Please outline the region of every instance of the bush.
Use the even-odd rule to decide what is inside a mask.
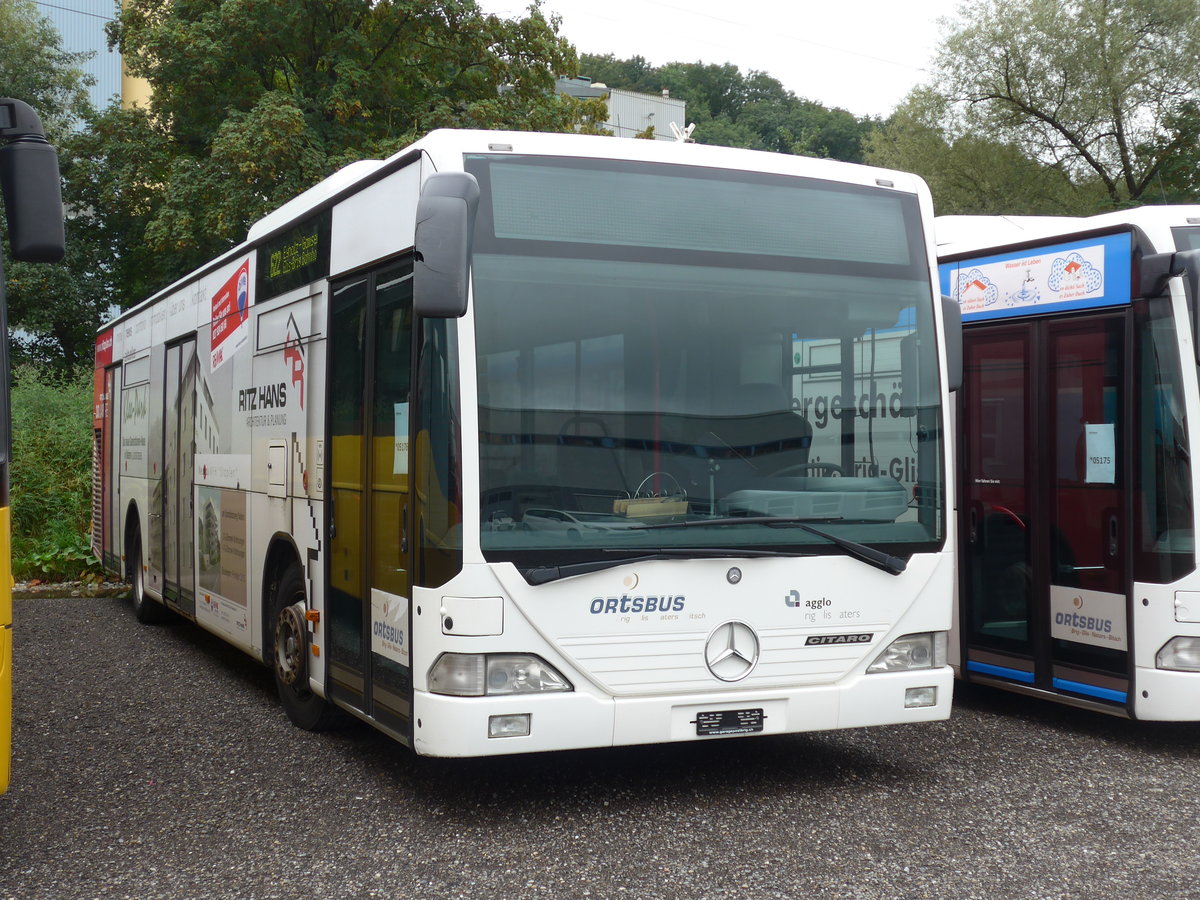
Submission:
[[[90,550],[92,421],[92,373],[88,370],[69,377],[32,366],[22,366],[14,370],[12,397],[13,422],[11,488],[13,573],[16,580],[89,580],[102,576],[102,569]]]

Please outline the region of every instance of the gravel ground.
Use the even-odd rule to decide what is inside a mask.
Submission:
[[[1138,724],[984,690],[959,697],[949,723],[474,761],[423,760],[359,723],[319,736],[293,729],[276,703],[268,672],[243,655],[186,622],[140,627],[119,598],[57,598],[39,595],[16,600],[16,713],[12,786],[0,802],[0,898],[618,898],[954,898],[1076,898],[1080,900],[1192,898],[1200,894],[1200,726]]]

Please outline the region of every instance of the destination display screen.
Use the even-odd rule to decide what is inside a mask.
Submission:
[[[631,258],[661,261],[665,254],[698,257],[715,265],[737,264],[736,258],[773,268],[812,270],[815,265],[843,270],[848,262],[865,272],[882,267],[916,273],[927,266],[916,195],[892,189],[768,173],[628,161],[545,157],[467,156],[467,169],[481,181],[481,213],[476,233],[476,250],[528,255],[546,254],[551,246],[572,246],[574,255],[614,254]]]
[[[329,271],[330,214],[325,212],[311,218],[267,241],[257,249],[257,285],[256,300],[260,302],[310,283],[327,275]]]

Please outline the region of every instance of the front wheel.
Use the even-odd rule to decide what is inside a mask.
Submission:
[[[146,593],[140,530],[134,530],[127,556],[128,576],[131,587],[131,597],[134,614],[138,621],[144,624],[154,624],[162,622],[165,618],[166,610],[164,606],[150,598]]]
[[[272,628],[268,659],[272,666],[281,703],[290,720],[298,727],[311,731],[325,730],[337,721],[337,712],[335,707],[313,692],[309,686],[308,660],[310,651],[306,618],[306,593],[303,575],[299,567],[293,563],[286,568],[276,583],[272,592],[271,616]]]

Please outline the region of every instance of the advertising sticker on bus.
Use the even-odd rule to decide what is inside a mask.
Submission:
[[[409,602],[406,598],[372,588],[371,593],[371,615],[372,623],[371,652],[407,667],[411,665],[407,638]]]
[[[1125,595],[1051,584],[1050,592],[1051,638],[1119,650],[1127,650],[1126,605]]]
[[[195,526],[197,530],[199,601],[196,606],[196,619],[219,633],[235,637],[249,630],[247,594],[247,505],[245,492],[211,487],[199,487],[196,494],[199,508]]]
[[[215,370],[227,360],[248,338],[249,274],[249,259],[246,259],[212,298],[211,370]]]
[[[1128,234],[1101,237],[948,262],[939,266],[943,293],[958,301],[965,321],[1117,305],[1129,302],[1130,252]]]
[[[103,332],[96,338],[95,349],[95,361],[93,416],[93,427],[97,429],[102,428],[109,412],[111,399],[106,392],[106,368],[112,364],[113,354],[114,330],[110,328]]]

